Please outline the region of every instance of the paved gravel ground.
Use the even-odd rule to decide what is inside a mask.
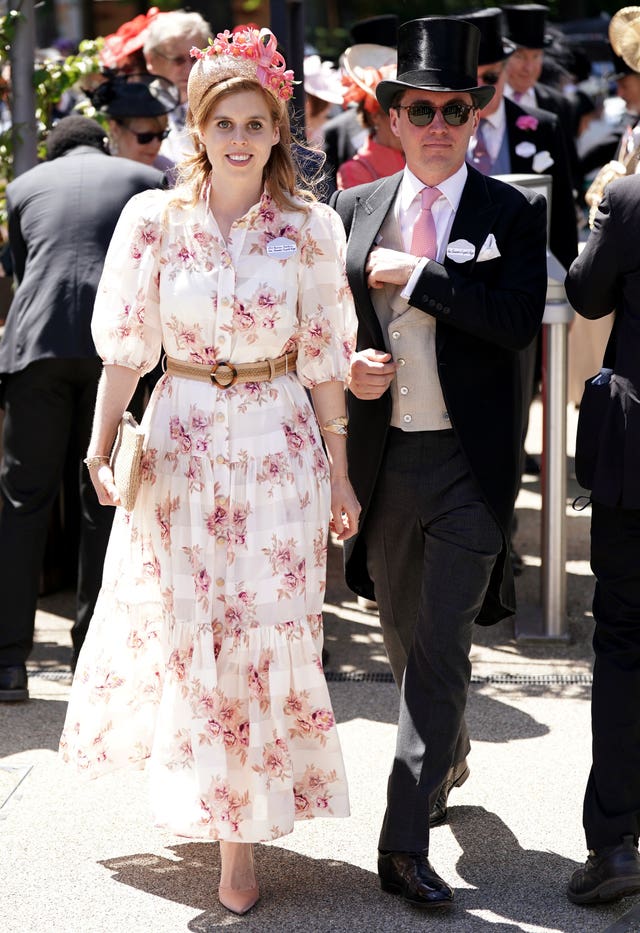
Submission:
[[[340,550],[331,547],[325,626],[330,686],[350,780],[352,815],[349,820],[319,820],[299,825],[294,833],[275,844],[256,847],[262,899],[245,919],[230,915],[218,904],[215,893],[219,863],[217,847],[174,837],[150,824],[145,772],[123,773],[85,784],[61,766],[55,754],[69,691],[71,593],[58,593],[41,600],[37,620],[37,643],[29,663],[31,700],[25,704],[0,704],[0,900],[3,929],[20,933],[174,933],[235,927],[250,931],[380,931],[445,930],[454,933],[625,933],[640,930],[640,901],[630,898],[616,905],[587,909],[570,905],[564,894],[567,877],[586,856],[581,824],[581,799],[590,756],[589,711],[591,664],[591,580],[588,563],[589,513],[567,510],[567,642],[522,642],[515,638],[513,620],[476,632],[468,716],[473,745],[470,780],[450,795],[449,823],[433,830],[431,856],[434,866],[456,889],[456,903],[450,911],[418,912],[379,890],[376,872],[376,842],[383,811],[386,779],[394,747],[397,694],[384,656],[377,615],[360,607],[342,583]],[[519,524],[516,545],[527,565],[517,584],[521,618],[540,612],[540,483],[526,476],[518,503]],[[540,410],[535,403],[528,445],[531,452],[539,452]],[[568,445],[569,501],[579,492],[572,477],[572,445]],[[569,438],[573,437],[576,413],[569,411]]]

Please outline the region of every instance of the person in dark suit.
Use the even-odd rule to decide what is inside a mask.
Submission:
[[[506,37],[517,47],[506,63],[507,81],[505,88],[505,96],[523,105],[554,113],[558,118],[566,149],[573,187],[577,189],[579,182],[579,163],[573,134],[570,103],[561,91],[540,81],[544,60],[544,50],[554,41],[547,28],[548,7],[533,2],[515,5],[502,5],[506,26]]]
[[[8,230],[17,286],[0,346],[0,369],[4,412],[2,465],[0,469],[0,605],[0,702],[28,699],[26,661],[32,649],[39,578],[50,512],[59,489],[67,455],[76,458],[80,489],[81,514],[76,617],[72,630],[74,664],[89,623],[101,581],[102,567],[113,511],[101,508],[81,460],[88,444],[101,366],[89,331],[93,305],[106,251],[121,210],[134,193],[163,186],[163,175],[158,170],[127,159],[115,159],[108,154],[104,131],[97,122],[76,115],[62,119],[48,136],[46,161],[16,178],[7,188]]]
[[[388,658],[401,691],[397,746],[388,786],[387,807],[379,842],[378,868],[383,888],[422,908],[451,903],[453,892],[428,861],[429,825],[445,818],[448,791],[467,779],[469,742],[464,716],[470,673],[469,654],[474,623],[491,624],[514,613],[515,595],[508,555],[509,531],[518,484],[523,418],[519,351],[535,339],[544,311],[546,287],[546,205],[543,197],[486,177],[464,163],[468,144],[494,88],[476,85],[479,29],[463,20],[430,16],[401,25],[398,36],[398,76],[377,85],[377,96],[403,146],[408,165],[402,173],[337,193],[332,200],[348,231],[347,270],[359,319],[358,343],[349,378],[349,432],[350,478],[362,507],[359,531],[345,549],[347,583],[358,595],[377,601]]]
[[[589,856],[585,865],[574,872],[566,890],[572,903],[597,904],[640,892],[640,856],[637,849],[640,830],[640,735],[637,712],[640,702],[640,251],[640,176],[634,175],[611,182],[606,188],[585,247],[570,269],[566,281],[567,297],[577,312],[588,319],[598,319],[616,310],[616,320],[610,345],[612,373],[600,388],[609,398],[597,435],[594,476],[583,481],[591,485],[591,566],[596,580],[593,604],[595,659],[592,690],[592,763],[584,797],[583,820]],[[576,448],[576,462],[585,455],[585,441],[594,442],[581,431]]]

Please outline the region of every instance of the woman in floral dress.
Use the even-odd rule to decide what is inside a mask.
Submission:
[[[341,223],[332,210],[295,188],[287,110],[293,82],[269,30],[220,34],[197,58],[189,82],[190,119],[197,152],[184,168],[184,184],[170,192],[150,191],[132,199],[124,210],[110,246],[94,312],[93,335],[104,364],[87,464],[101,503],[120,503],[107,455],[138,378],[155,366],[164,345],[167,371],[155,388],[143,421],[146,436],[142,485],[132,512],[118,509],[105,566],[102,590],[76,672],[61,744],[62,756],[90,777],[123,766],[148,766],[155,821],[180,835],[221,841],[220,901],[236,913],[246,912],[259,898],[251,843],[274,839],[293,830],[294,819],[348,815],[348,796],[337,731],[321,663],[323,602],[328,524],[341,541],[355,532],[360,509],[347,477],[344,381],[354,344],[355,316],[344,270],[345,239]]]

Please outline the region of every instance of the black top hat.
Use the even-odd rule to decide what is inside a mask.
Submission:
[[[501,7],[507,29],[507,37],[519,47],[534,49],[540,49],[550,45],[554,38],[546,32],[546,21],[548,14],[548,7],[540,4],[531,3],[518,5],[505,5]]]
[[[351,44],[360,44],[364,43],[396,47],[399,18],[394,14],[385,14],[366,18],[355,23],[350,27]]]
[[[376,89],[376,96],[382,108],[387,114],[398,90],[420,89],[436,91],[457,91],[471,94],[476,106],[482,108],[490,101],[496,91],[494,87],[477,85],[478,50],[481,32],[472,24],[463,20],[440,17],[428,17],[410,21],[401,25],[398,32],[398,61],[397,80],[381,80]]]
[[[478,65],[483,66],[502,61],[511,55],[516,47],[514,43],[504,37],[504,33],[502,12],[500,8],[496,7],[473,11],[468,14],[459,14],[458,18],[471,23],[477,27],[481,33],[478,56]]]
[[[179,103],[179,89],[171,82],[157,75],[143,73],[139,74],[114,75],[101,84],[90,94],[91,102],[96,109],[115,120],[124,118],[143,117],[153,117],[163,115],[174,109]]]

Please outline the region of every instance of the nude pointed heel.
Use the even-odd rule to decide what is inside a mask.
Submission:
[[[219,886],[218,891],[219,902],[227,909],[235,914],[242,915],[248,912],[257,902],[259,898],[259,888],[257,884],[249,889],[237,890],[230,887]]]
[[[236,888],[228,884],[219,884],[218,891],[218,897],[221,904],[230,911],[238,915],[242,915],[246,913],[255,905],[259,898],[259,890],[255,875],[255,867],[252,845],[221,842],[221,858],[229,870],[222,869],[221,880],[229,881],[235,876],[241,884],[249,880],[254,880],[254,885],[244,888]],[[240,864],[247,856],[249,863],[244,863],[244,871],[234,872],[233,867],[237,867],[237,858],[241,851]]]

